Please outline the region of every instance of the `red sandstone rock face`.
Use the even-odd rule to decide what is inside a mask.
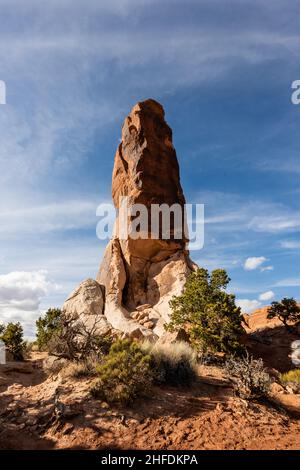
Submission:
[[[185,201],[180,182],[178,161],[172,141],[172,132],[164,118],[164,111],[161,105],[153,100],[149,99],[134,106],[129,115],[125,119],[122,130],[122,140],[116,152],[112,183],[112,194],[115,206],[119,208],[120,197],[127,196],[132,204],[142,204],[146,206],[150,216],[150,208],[152,204],[166,204],[170,206],[177,203],[183,208]],[[178,249],[184,249],[186,240],[184,239],[174,241],[173,225],[171,220],[171,240],[152,240],[148,242],[135,240],[130,242],[124,251],[128,250],[131,254],[150,259],[160,253],[161,259]],[[151,227],[151,221],[149,216],[149,229]]]
[[[122,130],[122,141],[116,153],[112,182],[112,193],[115,206],[119,208],[119,196],[130,196],[132,203],[142,203],[148,206],[153,203],[165,203],[169,205],[176,203],[183,205],[185,201],[179,178],[179,168],[176,153],[172,141],[172,132],[164,117],[165,113],[161,105],[153,100],[149,99],[134,106],[124,122]]]
[[[172,141],[172,132],[165,120],[165,114],[161,105],[155,101],[149,99],[134,106],[130,113],[125,119],[122,130],[122,140],[116,152],[112,183],[112,196],[117,209],[120,205],[120,197],[128,196],[130,204],[142,204],[148,208],[149,238],[134,240],[129,237],[125,240],[119,240],[127,278],[122,297],[124,305],[130,309],[134,309],[137,305],[149,302],[149,297],[160,299],[160,294],[158,288],[154,294],[148,292],[151,281],[148,277],[154,263],[158,263],[168,259],[180,251],[183,257],[188,256],[185,250],[186,238],[184,232],[182,238],[176,239],[174,232],[174,221],[171,217],[170,234],[169,240],[163,239],[161,232],[159,240],[150,238],[151,228],[151,204],[166,204],[170,207],[174,204],[178,204],[182,209],[182,226],[183,228],[184,208],[185,200],[180,182],[178,161]],[[98,281],[103,282],[103,275],[99,274]]]

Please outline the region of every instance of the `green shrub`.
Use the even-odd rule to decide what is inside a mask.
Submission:
[[[196,356],[195,352],[187,342],[179,342],[152,345],[151,343],[146,343],[142,346],[151,356],[151,365],[152,365],[154,381],[160,384],[168,384],[177,386],[180,385],[189,385],[196,377]]]
[[[102,399],[110,403],[118,403],[126,405],[133,401],[137,397],[145,393],[151,385],[152,381],[152,374],[150,365],[151,361],[150,356],[143,351],[137,342],[126,339],[127,340],[118,340],[113,343],[107,356],[104,356],[102,364],[97,367],[98,381],[91,391],[94,396]]]
[[[206,270],[200,267],[188,277],[183,294],[173,298],[170,302],[170,306],[172,311],[171,320],[167,328],[171,331],[181,328],[185,328],[189,335],[193,345],[203,352],[209,351],[218,352],[240,353],[242,349],[240,342],[240,338],[244,331],[242,327],[242,317],[240,308],[235,305],[235,295],[226,293],[225,289],[230,281],[226,271],[220,269],[214,270],[211,274]]]
[[[47,350],[50,341],[54,334],[58,332],[59,328],[61,315],[62,313],[60,309],[56,308],[49,308],[45,314],[45,315],[40,317],[36,322],[37,331],[36,334],[36,340],[38,347],[40,351]]]
[[[95,335],[92,345],[92,350],[96,353],[100,354],[101,355],[106,355],[108,354],[113,343],[113,337],[108,334],[100,336]]]
[[[79,378],[86,377],[91,377],[97,375],[97,370],[96,370],[99,365],[100,355],[92,353],[85,358],[78,361],[66,361],[66,363],[60,372],[63,377]]]
[[[259,398],[267,395],[271,384],[271,380],[269,375],[264,367],[262,359],[257,360],[248,356],[241,358],[230,357],[225,364],[225,368],[229,379],[233,382],[236,393],[242,398],[250,400]]]
[[[15,360],[23,360],[23,356],[25,347],[25,343],[23,339],[23,329],[20,323],[15,323],[9,322],[6,326],[2,331],[0,338],[4,343],[7,349],[12,355]]]
[[[287,372],[288,373],[281,374],[280,378],[282,382],[286,383],[288,382],[292,382],[299,383],[300,385],[300,369],[295,369]]]

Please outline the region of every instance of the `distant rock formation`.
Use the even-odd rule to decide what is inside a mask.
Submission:
[[[94,285],[94,292],[98,299],[95,303],[99,315],[103,315],[113,328],[133,337],[146,337],[153,341],[164,334],[164,324],[170,320],[169,300],[175,295],[179,295],[182,291],[188,276],[195,266],[190,260],[186,246],[187,237],[183,230],[183,236],[179,237],[171,218],[170,235],[167,240],[162,236],[162,227],[156,240],[151,237],[152,230],[150,212],[151,205],[156,204],[179,205],[182,209],[183,218],[185,200],[180,182],[178,161],[172,141],[172,132],[165,120],[163,106],[150,99],[135,105],[125,120],[122,129],[122,139],[116,153],[112,181],[112,196],[116,209],[120,209],[120,197],[128,197],[129,205],[142,204],[147,207],[149,215],[148,237],[141,239],[134,239],[129,236],[125,239],[120,238],[117,228],[119,221],[117,216],[115,233],[107,247],[96,279],[100,289]],[[71,312],[76,301],[79,306],[87,298],[87,309],[89,310],[91,303],[88,295],[83,294],[87,288],[91,292],[91,287],[81,284],[81,301],[70,298],[64,305],[65,312]],[[100,291],[105,298],[103,311],[99,295]]]

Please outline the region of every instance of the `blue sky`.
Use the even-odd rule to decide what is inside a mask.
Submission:
[[[60,306],[70,291],[83,279],[95,276],[106,243],[96,238],[96,208],[99,203],[110,201],[111,170],[123,119],[137,101],[152,97],[163,104],[168,122],[172,128],[181,170],[182,185],[188,202],[205,203],[206,221],[204,250],[191,252],[193,260],[210,269],[224,266],[232,278],[231,288],[246,311],[287,295],[300,299],[300,236],[299,137],[300,107],[291,103],[291,83],[300,78],[300,19],[297,1],[147,0],[48,0],[0,0],[0,77],[7,85],[7,104],[0,107],[0,321],[22,320],[28,335],[32,335],[36,316],[50,306]]]

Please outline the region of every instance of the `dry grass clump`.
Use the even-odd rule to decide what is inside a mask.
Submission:
[[[88,360],[77,362],[69,362],[66,366],[61,369],[60,373],[62,377],[67,378],[76,378],[91,377],[96,375],[96,368],[99,364],[99,360],[91,358],[86,359]]]
[[[187,343],[182,341],[177,341],[172,343],[157,344],[153,345],[149,343],[144,343],[143,346],[144,350],[150,354],[152,361],[152,366],[154,374],[154,382],[161,384],[166,384],[178,386],[183,386],[188,385],[196,379],[197,373],[196,374],[197,357],[195,352],[191,346]]]
[[[300,369],[293,369],[295,370],[291,370],[283,374],[281,374],[280,378],[283,383],[292,382],[299,383],[300,385]]]

